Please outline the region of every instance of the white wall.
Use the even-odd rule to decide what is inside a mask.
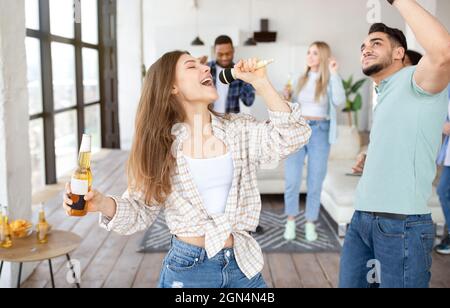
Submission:
[[[25,13],[23,0],[1,0],[0,5],[0,204],[8,207],[11,219],[29,219],[31,215],[31,165],[29,145],[28,127],[29,121],[25,45]],[[18,272],[18,266],[7,264],[3,269],[0,287],[11,287]],[[24,268],[22,279],[26,279],[32,268],[28,263]]]
[[[122,149],[129,149],[131,145],[134,126],[135,115],[140,95],[142,78],[141,77],[142,54],[141,41],[141,1],[147,0],[117,0],[117,7],[118,15],[117,24],[118,46],[118,80],[119,112],[121,144]]]
[[[229,34],[234,40],[236,45],[241,45],[248,38],[250,23],[253,30],[258,31],[260,18],[269,18],[271,30],[278,31],[278,40],[276,44],[261,44],[255,47],[237,48],[237,58],[241,55],[270,55],[279,56],[290,54],[289,60],[278,58],[270,69],[271,77],[277,87],[282,87],[287,78],[287,71],[302,70],[305,47],[315,40],[326,40],[332,47],[335,55],[341,64],[341,75],[346,78],[352,73],[357,78],[363,77],[360,67],[360,46],[367,33],[370,25],[367,19],[369,0],[253,0],[253,18],[249,23],[249,0],[199,0],[199,34],[206,43],[206,47],[193,47],[189,45],[197,34],[195,24],[195,13],[191,0],[143,0],[144,56],[146,67],[150,65],[165,52],[177,49],[189,50],[193,55],[211,55],[214,38],[221,34]],[[381,21],[391,26],[405,30],[405,24],[397,10],[393,9],[386,1],[380,1]],[[361,120],[360,129],[367,129],[369,124],[369,115],[370,87],[368,83],[364,91],[365,106],[360,116]],[[448,23],[450,19],[449,0],[438,0],[438,17]],[[119,42],[119,46],[134,44],[134,39],[130,40],[123,36],[123,42]],[[120,0],[127,3],[134,10],[134,1]],[[119,12],[119,20],[121,14],[129,15],[125,8]],[[340,121],[345,124],[346,117],[341,115]],[[127,119],[132,115],[121,115]],[[126,106],[131,104],[128,98]],[[137,89],[134,84],[131,89]]]

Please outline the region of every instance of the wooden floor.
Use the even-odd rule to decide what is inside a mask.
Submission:
[[[80,261],[82,272],[82,288],[120,287],[125,288],[150,288],[157,286],[164,253],[141,254],[136,252],[142,233],[127,237],[120,236],[114,233],[109,233],[98,227],[98,215],[89,215],[81,219],[67,217],[61,207],[61,197],[57,196],[47,203],[47,218],[56,229],[73,231],[84,239],[78,250],[72,254],[72,258]],[[272,253],[265,255],[265,266],[263,275],[269,287],[282,288],[299,288],[304,287],[333,288],[337,286],[339,263],[339,255],[335,253],[302,254]],[[94,177],[94,188],[108,194],[121,194],[126,188],[125,164],[127,157],[127,152],[117,151],[110,151],[99,160],[94,160],[92,165]],[[432,286],[450,288],[450,257],[445,257],[434,255],[434,261]],[[50,280],[48,262],[40,263],[30,278],[22,284],[24,288],[37,288],[50,287]],[[68,269],[64,258],[53,260],[56,287],[72,287],[66,280]],[[282,208],[282,198],[274,196],[263,197],[263,207]]]

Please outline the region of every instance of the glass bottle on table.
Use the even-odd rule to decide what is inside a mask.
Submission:
[[[91,190],[92,186],[92,174],[90,166],[91,162],[91,135],[84,134],[83,136],[79,154],[78,163],[78,168],[74,172],[71,179],[71,194],[70,196],[73,203],[70,207],[71,207],[70,216],[74,216],[81,217],[87,215],[87,203],[84,199],[84,196]]]
[[[293,84],[292,77],[290,74],[288,77],[288,80],[285,86],[284,91],[284,98],[289,101],[291,101],[293,97]]]
[[[8,218],[8,214],[6,209],[5,207],[2,211],[2,224],[0,232],[0,239],[1,247],[6,249],[11,248],[13,244],[12,241],[11,229],[10,228]]]
[[[42,204],[40,204],[39,211],[39,219],[38,221],[36,230],[37,234],[37,239],[40,244],[44,244],[48,243],[49,224],[47,222],[45,216],[45,212]]]
[[[0,205],[0,247],[2,247],[4,239],[3,238],[3,219],[4,221],[3,214],[3,208],[1,204]]]

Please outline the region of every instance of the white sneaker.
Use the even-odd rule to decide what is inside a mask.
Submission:
[[[284,236],[285,240],[290,241],[292,241],[296,239],[296,222],[294,221],[288,220],[286,224]]]
[[[318,233],[317,235],[315,224],[313,223],[308,222],[305,226],[305,237],[306,241],[311,242],[313,242],[317,240],[318,238]]]

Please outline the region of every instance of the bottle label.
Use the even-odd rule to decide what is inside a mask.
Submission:
[[[88,180],[80,180],[73,178],[71,180],[71,188],[72,194],[83,196],[87,194],[88,193],[89,185]]]
[[[73,203],[70,207],[74,210],[81,211],[85,210],[86,202],[83,197],[88,193],[89,185],[87,180],[80,180],[73,178],[72,177],[71,184],[71,191],[72,189],[71,199]]]

